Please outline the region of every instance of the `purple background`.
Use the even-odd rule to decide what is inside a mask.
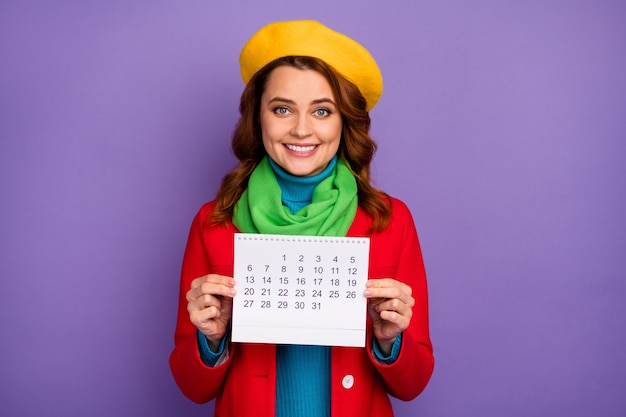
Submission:
[[[374,168],[377,185],[407,202],[414,214],[429,275],[432,335],[437,363],[431,383],[419,398],[409,403],[394,402],[398,416],[626,416],[626,268],[624,260],[626,241],[626,56],[626,4],[622,1],[406,1],[323,0],[308,2],[110,0],[106,1],[14,1],[0,2],[0,416],[206,416],[213,406],[195,405],[182,396],[169,373],[168,358],[173,342],[180,263],[190,222],[201,203],[212,198],[222,175],[235,163],[228,146],[242,86],[236,61],[242,44],[261,25],[276,20],[313,17],[361,41],[377,59],[384,74],[386,92],[372,114],[373,135],[380,145]]]

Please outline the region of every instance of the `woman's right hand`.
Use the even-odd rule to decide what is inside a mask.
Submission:
[[[216,350],[225,334],[230,320],[232,316],[232,299],[236,293],[234,286],[235,283],[234,278],[215,274],[211,274],[197,278],[191,282],[191,288],[186,295],[188,303],[187,307],[192,324],[197,327],[199,331],[207,337],[210,346],[212,350]]]

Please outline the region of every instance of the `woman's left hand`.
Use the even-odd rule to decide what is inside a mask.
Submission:
[[[373,322],[373,328],[374,336],[377,340],[379,345],[385,354],[390,354],[392,346],[397,336],[401,334],[404,330],[408,328],[412,315],[412,309],[415,303],[410,286],[391,278],[373,279],[367,281],[364,295],[368,298],[368,313]]]

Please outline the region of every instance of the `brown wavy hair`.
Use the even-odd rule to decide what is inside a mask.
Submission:
[[[339,147],[338,154],[350,169],[356,178],[358,189],[358,204],[372,219],[371,230],[379,232],[386,227],[391,217],[390,200],[388,195],[372,186],[370,176],[370,163],[378,146],[369,134],[371,120],[366,109],[366,100],[356,86],[323,61],[314,57],[296,56],[288,56],[272,61],[261,69],[251,78],[242,94],[239,108],[241,117],[235,128],[232,138],[232,149],[240,164],[224,176],[216,197],[215,209],[209,221],[222,225],[231,219],[234,207],[247,187],[250,175],[266,154],[262,141],[259,113],[261,100],[269,76],[274,69],[281,66],[290,66],[303,70],[313,70],[323,75],[330,85],[336,101],[337,108],[342,117],[342,136]]]

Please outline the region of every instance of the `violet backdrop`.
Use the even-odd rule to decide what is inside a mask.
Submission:
[[[167,361],[173,342],[180,264],[191,219],[202,203],[212,198],[223,174],[235,164],[228,145],[242,87],[237,60],[240,47],[255,30],[273,20],[314,18],[362,42],[378,60],[385,80],[385,93],[373,113],[372,135],[380,143],[374,166],[375,184],[407,203],[415,216],[429,277],[431,326],[437,366],[430,384],[421,396],[409,403],[394,401],[397,416],[523,416],[616,417],[626,415],[626,268],[624,260],[626,241],[626,52],[626,2],[600,0],[460,1],[369,1],[363,0],[302,2],[121,0],[79,1],[1,1],[0,8],[0,416],[207,416],[213,405],[195,405],[182,396],[171,377]]]

